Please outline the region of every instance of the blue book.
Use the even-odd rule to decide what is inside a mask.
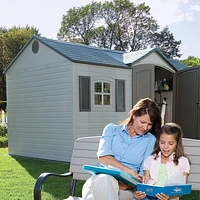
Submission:
[[[192,193],[191,192],[192,186],[191,184],[186,184],[168,185],[162,186],[146,184],[138,183],[137,186],[137,191],[141,191],[146,193],[146,195],[155,197],[157,193],[163,193],[169,196],[179,196]]]
[[[96,175],[101,174],[105,174],[113,176],[115,178],[120,181],[129,185],[138,185],[136,184],[141,182],[137,179],[133,177],[129,174],[120,170],[120,169],[104,167],[100,167],[88,165],[83,165],[83,169],[92,174]]]

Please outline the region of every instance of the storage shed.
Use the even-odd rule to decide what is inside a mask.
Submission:
[[[156,100],[160,106],[163,97],[167,97],[168,104],[166,116],[166,121],[171,121],[171,114],[172,110],[171,106],[173,86],[173,74],[179,70],[186,67],[173,60],[166,58],[159,49],[150,49],[127,53],[125,52],[100,48],[39,37],[33,36],[26,44],[5,70],[7,82],[8,139],[9,151],[9,155],[16,155],[37,158],[69,162],[71,157],[74,142],[77,138],[82,136],[101,135],[103,127],[111,122],[116,123],[127,117],[132,105],[141,98],[148,97]],[[165,88],[155,88],[155,83],[159,84],[164,79],[169,82],[167,90],[162,90]]]

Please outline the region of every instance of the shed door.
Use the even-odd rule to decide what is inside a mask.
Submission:
[[[192,67],[185,70],[182,70],[176,73],[174,79],[174,108],[173,106],[174,114],[174,121],[180,125],[182,127],[184,135],[187,138],[200,139],[200,67]]]
[[[140,65],[138,66],[134,66],[133,69],[133,105],[139,100],[142,98],[144,98],[148,97],[152,99],[154,99],[154,92],[155,74],[154,65]]]

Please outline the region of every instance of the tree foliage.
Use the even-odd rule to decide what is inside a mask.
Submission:
[[[98,23],[100,10],[101,8],[101,3],[100,3],[93,2],[83,7],[77,8],[73,8],[68,10],[67,15],[63,15],[60,32],[58,34],[58,38],[62,38],[68,41],[76,42],[81,43],[88,45],[91,44],[91,39],[93,36],[95,32],[95,24]]]
[[[150,10],[149,6],[146,6],[145,3],[136,6],[128,0],[115,0],[111,2],[105,2],[102,6],[102,10],[101,15],[104,21],[105,27],[110,36],[108,39],[109,47],[117,50],[128,51],[134,51],[147,48],[148,44],[150,44],[150,39],[153,33],[157,30],[158,26],[155,20],[150,16]]]
[[[176,41],[173,34],[171,33],[168,27],[165,27],[160,33],[156,32],[154,35],[153,40],[153,45],[152,43],[151,47],[155,47],[160,48],[163,53],[168,57],[170,58],[177,57],[181,57],[181,54],[179,54],[179,49],[181,42],[182,41]]]
[[[180,60],[181,63],[189,67],[196,66],[200,66],[200,58],[194,57],[195,56],[190,56],[186,59],[182,60]]]
[[[36,28],[27,26],[23,28],[24,27],[18,27],[14,26],[14,27],[7,29],[4,27],[0,27],[0,47],[1,45],[0,52],[0,100],[6,100],[6,83],[5,74],[3,74],[3,72],[8,65],[14,58],[18,53],[24,45],[32,35],[40,35],[37,29]]]
[[[158,32],[159,26],[156,21],[151,15],[149,6],[144,3],[136,5],[128,0],[114,0],[110,1],[106,1],[102,3],[93,2],[85,6],[68,10],[64,16],[63,14],[62,24],[57,38],[68,41],[75,42],[107,48],[125,51],[135,51],[148,48],[146,47],[159,47],[165,55],[172,58],[175,57],[180,57],[179,50],[180,41],[176,41],[173,35],[167,27],[160,32]]]

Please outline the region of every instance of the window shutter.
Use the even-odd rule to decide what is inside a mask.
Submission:
[[[116,93],[116,100],[115,98],[116,106],[116,111],[119,112],[125,112],[125,80],[120,80],[116,79],[115,81]]]
[[[82,111],[91,111],[91,88],[90,77],[83,76],[79,76],[79,110]]]

